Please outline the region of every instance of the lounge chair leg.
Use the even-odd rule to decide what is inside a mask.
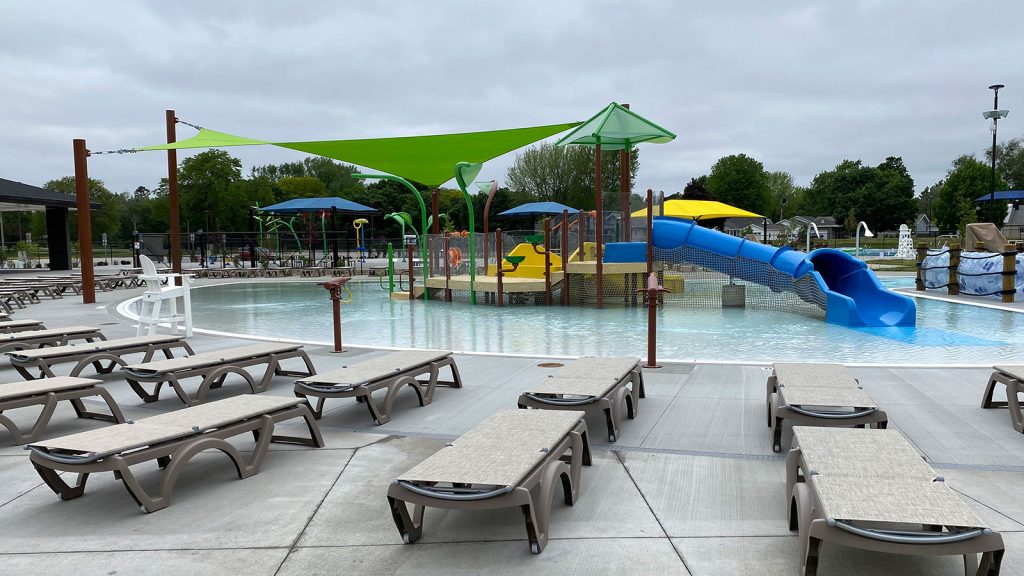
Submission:
[[[89,475],[89,473],[85,473],[77,474],[75,486],[70,486],[65,482],[57,471],[50,468],[41,466],[33,461],[33,466],[46,485],[62,500],[68,500],[77,498],[83,495]]]
[[[403,501],[388,495],[389,506],[392,512],[393,519],[402,538],[405,543],[410,544],[421,538],[425,506],[413,504],[413,514],[410,516],[407,504]]]
[[[781,451],[781,442],[783,423],[783,418],[779,417],[774,418],[773,437],[773,451],[777,453]]]
[[[385,412],[381,412],[373,398],[371,393],[367,393],[365,396],[361,396],[366,404],[372,418],[377,426],[386,423],[390,420],[389,414]],[[388,395],[392,392],[389,386]]]
[[[998,372],[993,372],[989,379],[985,390],[983,394],[981,406],[983,409],[1006,406],[1006,404],[1001,402],[995,402],[992,400],[994,393],[995,386],[1000,379]]]
[[[154,391],[150,393],[136,380],[126,377],[127,382],[131,388],[144,403],[149,403],[156,402],[159,398],[159,393],[164,383],[162,382],[155,383]]]
[[[617,433],[617,428],[613,412],[614,410],[614,406],[610,406],[604,410],[608,431],[608,441],[613,443],[616,441]]]

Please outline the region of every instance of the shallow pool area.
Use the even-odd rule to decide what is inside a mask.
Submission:
[[[664,308],[658,310],[658,358],[687,361],[831,361],[848,363],[917,365],[932,364],[990,365],[997,362],[1024,362],[1024,314],[918,298],[916,327],[851,329],[783,310]],[[353,301],[342,306],[343,337],[346,345],[378,347],[420,347],[496,353],[567,356],[590,355],[646,355],[646,308],[612,308],[476,305],[435,301],[392,301],[376,283],[351,283]],[[215,331],[324,343],[332,342],[331,304],[324,289],[311,282],[241,282],[197,287],[192,294],[195,327]],[[905,285],[913,279],[890,279],[886,285]]]

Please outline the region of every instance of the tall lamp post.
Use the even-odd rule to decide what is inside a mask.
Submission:
[[[997,142],[997,134],[998,120],[1008,117],[1009,110],[1000,110],[998,106],[998,91],[1005,86],[1001,84],[995,84],[988,87],[994,92],[994,102],[992,110],[983,112],[983,117],[992,121],[991,129],[992,135],[991,168],[991,179],[990,202],[988,212],[989,218],[993,219],[994,209],[996,178]]]

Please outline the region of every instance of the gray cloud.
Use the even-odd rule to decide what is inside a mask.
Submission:
[[[71,138],[85,137],[94,151],[162,142],[164,108],[174,108],[183,119],[214,129],[258,138],[299,140],[372,137],[496,129],[584,119],[612,100],[622,102],[680,135],[673,144],[643,146],[637,188],[675,191],[723,155],[742,152],[762,160],[768,170],[787,170],[802,184],[846,158],[876,164],[889,155],[902,155],[919,189],[940,179],[957,154],[983,152],[990,137],[980,113],[991,105],[990,83],[1006,83],[1000,103],[1013,112],[1002,125],[1001,139],[1024,135],[1024,74],[1019,63],[1024,41],[1018,30],[1024,11],[1022,2],[774,2],[738,1],[717,3],[578,1],[456,2],[405,0],[375,3],[307,2],[112,2],[8,3],[0,27],[0,176],[36,184],[71,173]],[[161,153],[92,158],[90,172],[118,192],[156,184],[166,168]],[[232,149],[247,166],[300,159],[299,153],[266,147]],[[511,154],[489,163],[481,177],[503,179]],[[180,126],[179,138],[192,132]]]

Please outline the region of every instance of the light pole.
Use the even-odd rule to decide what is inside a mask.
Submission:
[[[864,230],[864,235],[866,238],[870,238],[874,236],[864,221],[860,221],[857,226],[856,233],[855,250],[855,254],[858,259],[859,257],[859,248],[860,232],[862,226]]]
[[[998,107],[998,91],[1005,86],[1001,84],[995,84],[988,87],[994,92],[994,100],[993,109],[989,111],[983,112],[983,118],[992,120],[991,130],[992,134],[991,169],[991,180],[990,203],[988,213],[990,219],[993,219],[994,209],[996,178],[997,140],[997,134],[998,120],[1007,117],[1009,112],[1008,110],[1000,110]]]

